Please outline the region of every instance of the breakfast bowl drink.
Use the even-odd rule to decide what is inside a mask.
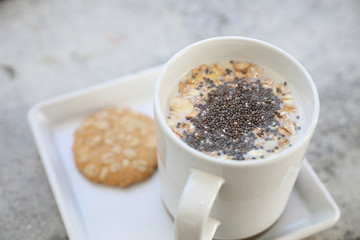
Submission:
[[[238,37],[220,37],[205,40],[186,47],[169,60],[158,77],[155,89],[154,104],[157,135],[157,151],[162,197],[166,208],[175,220],[175,239],[183,240],[194,239],[233,239],[244,238],[260,233],[269,227],[279,218],[285,207],[301,166],[307,148],[315,128],[319,113],[319,101],[315,85],[304,67],[286,52],[270,44],[254,39]]]

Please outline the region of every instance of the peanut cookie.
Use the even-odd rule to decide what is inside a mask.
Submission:
[[[126,108],[118,109],[110,108],[102,110],[87,117],[76,130],[73,148],[73,152],[76,164],[80,172],[87,178],[92,181],[115,186],[126,187],[150,177],[157,166],[155,130],[153,119],[145,115]]]

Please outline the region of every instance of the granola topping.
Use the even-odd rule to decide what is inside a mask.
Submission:
[[[286,82],[277,83],[265,75],[263,71],[259,66],[249,62],[231,62],[223,64],[216,63],[211,66],[204,64],[191,70],[189,74],[179,82],[178,95],[170,97],[170,112],[167,118],[168,124],[176,135],[189,145],[197,150],[215,157],[237,160],[251,160],[264,158],[276,154],[289,147],[295,139],[300,128],[297,123],[300,116],[295,99]]]

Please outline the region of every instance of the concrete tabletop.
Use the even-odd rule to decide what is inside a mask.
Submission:
[[[329,229],[311,236],[307,240],[336,239],[360,239],[360,107],[360,0],[341,1],[337,0],[303,1],[167,1],[163,0],[147,1],[136,0],[130,1],[109,0],[105,1],[64,0],[60,1],[32,0],[0,0],[0,220],[0,239],[44,239],[59,240],[68,238],[26,119],[27,112],[31,106],[46,99],[96,84],[166,62],[174,54],[182,48],[196,41],[215,36],[234,35],[257,38],[271,43],[289,52],[303,64],[312,76],[319,91],[321,106],[319,123],[306,156],[309,161],[341,209],[342,214],[337,224]]]

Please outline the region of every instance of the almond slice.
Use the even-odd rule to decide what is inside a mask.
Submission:
[[[200,110],[195,109],[190,113],[186,116],[187,121],[188,120],[194,118],[198,115],[199,111]]]
[[[189,95],[196,96],[200,95],[200,91],[196,89],[189,89],[189,93],[188,91]]]
[[[170,109],[175,112],[183,114],[187,114],[193,111],[194,107],[194,105],[189,101],[191,100],[183,98],[177,97],[172,97],[170,100]]]
[[[286,126],[282,126],[278,128],[278,131],[282,134],[288,137],[292,135],[292,131]]]
[[[295,113],[296,112],[296,108],[294,106],[290,105],[286,105],[288,104],[284,105],[284,106],[283,110],[290,113]]]
[[[286,96],[285,98],[285,96],[280,99],[285,103],[290,104],[294,103],[294,98]]]
[[[288,143],[289,145],[289,142],[287,138],[282,138],[278,140],[278,145],[281,147],[283,147],[287,145]]]
[[[247,72],[248,68],[250,65],[249,63],[245,62],[234,62],[233,65],[234,69],[239,72],[241,72],[245,74]]]

